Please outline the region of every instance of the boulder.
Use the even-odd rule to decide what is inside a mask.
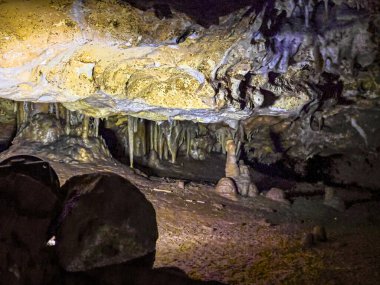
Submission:
[[[25,174],[15,172],[4,175],[0,173],[0,227],[1,231],[0,248],[0,284],[52,284],[54,276],[59,272],[58,266],[54,262],[54,256],[49,248],[46,247],[46,243],[49,238],[49,229],[52,219],[59,211],[59,200],[56,194],[48,187],[43,183]]]
[[[289,202],[290,201],[286,200],[285,192],[281,189],[277,188],[272,188],[266,193],[265,197],[274,201],[276,201],[289,204]]]
[[[155,251],[156,241],[158,237],[158,233],[155,210],[152,205],[138,189],[127,180],[117,175],[109,173],[98,173],[73,177],[61,188],[68,193],[60,219],[60,225],[57,235],[57,252],[60,264],[68,271],[85,271],[93,268],[126,262],[146,255]]]

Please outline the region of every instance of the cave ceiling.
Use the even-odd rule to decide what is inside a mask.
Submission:
[[[231,125],[254,114],[262,114],[291,116],[322,102],[337,104],[341,98],[355,102],[364,98],[377,101],[379,91],[378,40],[379,22],[377,1],[226,1],[183,1],[165,0],[149,1],[37,0],[2,0],[0,6],[0,98],[39,103],[62,103],[67,109],[98,118],[124,114],[157,121],[168,120],[190,120],[207,123],[225,122]]]

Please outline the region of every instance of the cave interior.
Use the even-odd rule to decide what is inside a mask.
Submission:
[[[0,284],[132,284],[150,285],[191,284],[378,284],[380,277],[380,4],[375,0],[0,0]]]

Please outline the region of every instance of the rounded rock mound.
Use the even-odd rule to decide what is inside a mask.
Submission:
[[[152,205],[138,189],[127,180],[117,175],[109,173],[97,173],[73,177],[63,186],[62,190],[67,192],[67,196],[63,210],[58,221],[59,227],[57,234],[57,251],[60,264],[68,271],[84,271],[93,268],[126,262],[146,255],[155,251],[156,241],[158,237],[158,233],[155,210]]]

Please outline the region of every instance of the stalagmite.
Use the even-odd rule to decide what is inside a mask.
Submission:
[[[90,121],[88,116],[83,116],[82,125],[82,138],[84,139],[88,139],[89,127],[89,121]]]
[[[226,144],[227,158],[226,162],[225,173],[226,177],[231,177],[229,178],[237,177],[240,175],[240,171],[238,165],[237,166],[236,153],[236,146],[233,140],[227,140]]]

